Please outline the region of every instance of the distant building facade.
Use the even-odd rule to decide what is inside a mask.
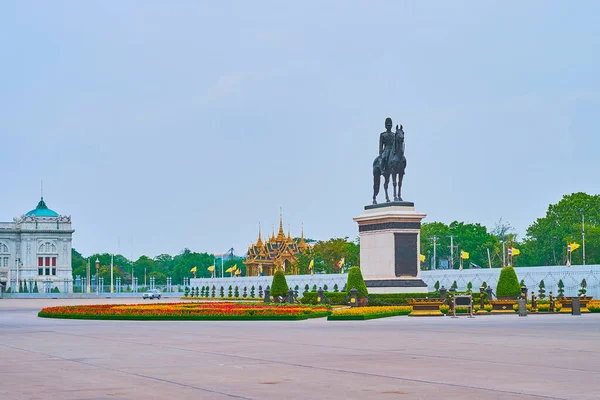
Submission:
[[[73,231],[70,216],[63,216],[48,208],[42,196],[36,208],[10,222],[0,222],[0,284],[4,292],[10,288],[10,292],[32,292],[36,286],[39,293],[48,292],[56,288],[63,293],[71,293],[73,289],[71,258],[72,239]]]

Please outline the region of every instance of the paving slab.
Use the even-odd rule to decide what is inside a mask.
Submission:
[[[404,316],[366,321],[327,321],[323,319],[300,321],[92,321],[37,318],[37,313],[43,306],[62,305],[124,303],[148,303],[140,299],[4,299],[0,300],[0,399],[193,399],[564,399],[599,399],[597,377],[600,372],[600,314],[572,315],[531,315],[523,319],[515,315],[448,318],[412,318]]]

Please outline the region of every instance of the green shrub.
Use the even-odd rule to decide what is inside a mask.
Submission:
[[[345,292],[324,292],[324,296],[328,299],[331,304],[336,305],[348,305],[348,297]],[[310,304],[314,305],[317,304],[317,293],[313,292],[307,292],[304,292],[301,301],[302,304]]]
[[[437,292],[440,288],[440,284],[439,280],[435,282],[434,287]]]
[[[369,305],[375,306],[398,305],[408,305],[408,299],[427,298],[439,298],[439,293],[434,292],[430,293],[404,293],[382,294],[369,294],[368,298],[369,300]]]
[[[285,276],[282,271],[276,271],[273,277],[270,294],[274,297],[283,297],[287,296],[289,290]]]
[[[558,297],[560,298],[564,297],[564,284],[561,278],[558,283]]]
[[[504,267],[501,271],[498,283],[496,290],[496,296],[499,298],[515,298],[519,296],[521,292],[519,282],[515,271],[513,267]]]
[[[37,280],[34,285],[33,293],[39,293],[39,290],[37,284]]]
[[[578,296],[585,296],[586,294],[587,283],[585,279],[583,279],[580,285],[580,290],[579,288]]]
[[[358,266],[354,266],[350,268],[348,274],[348,278],[346,286],[347,290],[346,293],[349,297],[351,288],[356,288],[358,292],[358,298],[368,298],[368,291],[361,272],[360,268]]]
[[[539,284],[538,296],[540,299],[544,299],[545,297],[545,284],[543,280],[541,280]]]

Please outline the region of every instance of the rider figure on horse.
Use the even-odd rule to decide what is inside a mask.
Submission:
[[[393,124],[391,118],[386,118],[385,123],[386,130],[380,134],[379,149],[379,155],[373,162],[374,189],[373,198],[373,204],[377,204],[376,197],[379,192],[381,175],[385,178],[384,186],[386,197],[386,201],[390,201],[387,190],[390,178],[391,176],[394,192],[394,201],[402,201],[401,192],[401,187],[406,166],[404,132],[402,126],[396,126],[396,132],[391,131]]]

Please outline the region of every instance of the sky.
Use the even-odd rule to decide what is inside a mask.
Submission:
[[[64,215],[71,215],[75,231],[72,245],[86,256],[95,252],[118,252],[127,256],[176,254],[185,248],[219,254],[233,247],[239,255],[256,239],[259,222],[266,234],[278,223],[280,206],[294,236],[299,236],[302,224],[308,238],[358,237],[358,228],[352,218],[360,215],[372,196],[372,165],[386,116],[405,127],[407,164],[402,197],[428,216],[424,222],[476,221],[490,227],[501,218],[513,225],[522,238],[528,226],[564,195],[580,191],[598,194],[600,101],[600,3],[595,1],[453,1],[217,1],[0,1],[0,221],[9,221],[37,206],[42,179],[47,206]]]

